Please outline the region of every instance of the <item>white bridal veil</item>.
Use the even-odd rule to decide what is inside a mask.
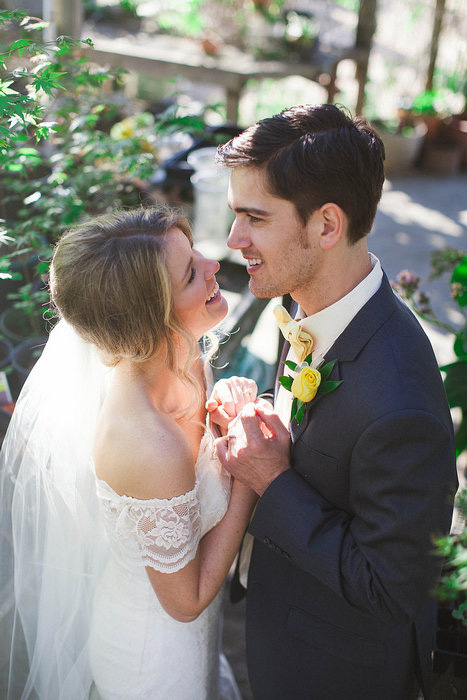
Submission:
[[[95,580],[106,561],[107,547],[99,512],[90,458],[97,416],[111,372],[100,361],[94,348],[83,341],[65,321],[61,320],[52,331],[44,352],[29,376],[18,400],[3,446],[0,458],[0,697],[10,700],[37,698],[41,700],[82,700],[87,697],[92,683],[87,658],[87,639]]]

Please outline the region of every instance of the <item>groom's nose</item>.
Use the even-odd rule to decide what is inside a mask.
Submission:
[[[243,227],[240,219],[236,217],[233,222],[230,231],[227,242],[228,247],[235,249],[240,249],[248,247],[250,243],[249,238],[246,234],[245,228]]]

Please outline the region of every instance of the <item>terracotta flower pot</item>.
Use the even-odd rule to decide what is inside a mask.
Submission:
[[[460,171],[462,159],[462,152],[460,146],[456,143],[438,143],[435,141],[427,141],[424,148],[421,164],[423,169],[435,174],[445,176],[453,175]]]
[[[396,133],[391,131],[387,131],[378,124],[374,125],[377,132],[383,142],[385,149],[385,170],[387,174],[403,173],[409,170],[414,166],[421,151],[424,141],[426,133],[426,126],[420,122],[413,129],[406,133]]]

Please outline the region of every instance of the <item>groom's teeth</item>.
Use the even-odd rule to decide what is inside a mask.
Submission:
[[[250,266],[255,265],[263,264],[261,263],[264,262],[260,259],[252,259],[248,261]]]
[[[219,286],[217,282],[216,281],[213,291],[209,297],[208,296],[207,302],[209,301],[216,296],[219,290]]]

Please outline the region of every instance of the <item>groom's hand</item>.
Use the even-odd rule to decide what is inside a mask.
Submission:
[[[218,456],[225,469],[237,479],[252,489],[261,496],[275,478],[290,468],[290,437],[288,432],[279,417],[265,401],[260,404],[248,404],[239,416],[230,424],[228,435],[216,441],[216,445]]]

